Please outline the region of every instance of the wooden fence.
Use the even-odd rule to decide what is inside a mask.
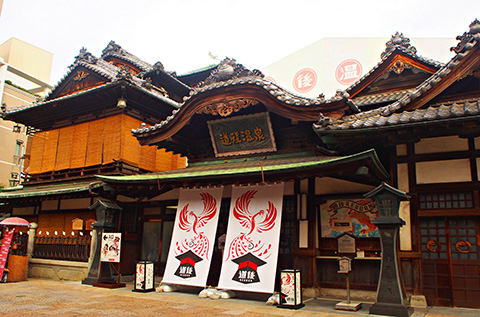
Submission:
[[[38,258],[58,260],[76,261],[87,262],[90,254],[91,237],[88,235],[86,236],[77,236],[73,237],[63,236],[51,236],[35,237],[35,243],[33,253],[33,258]]]

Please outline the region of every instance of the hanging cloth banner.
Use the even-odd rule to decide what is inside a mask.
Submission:
[[[220,206],[223,192],[223,187],[217,188],[191,189],[181,189],[179,195],[179,200],[175,223],[164,275],[162,282],[166,283],[205,287],[209,271],[215,240],[216,232],[220,210]]]
[[[5,267],[6,262],[8,255],[14,232],[15,228],[11,230],[5,229],[3,242],[0,249],[0,279],[2,278]]]
[[[278,255],[282,208],[284,187],[284,183],[271,185],[233,187],[231,205],[223,260],[218,287],[224,289],[268,293],[273,293]]]

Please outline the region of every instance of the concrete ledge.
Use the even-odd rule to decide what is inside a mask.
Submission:
[[[30,277],[45,278],[50,279],[57,280],[80,281],[86,278],[88,274],[88,262],[63,261],[59,260],[39,259],[29,259],[29,271],[28,276]]]
[[[40,258],[30,258],[28,263],[36,264],[53,265],[58,266],[73,267],[84,268],[88,268],[88,262],[65,261],[61,260],[40,259],[38,259]]]

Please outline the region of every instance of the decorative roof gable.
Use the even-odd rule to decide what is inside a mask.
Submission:
[[[443,64],[434,60],[425,58],[417,54],[416,48],[410,44],[410,39],[405,37],[402,33],[396,32],[386,44],[386,50],[380,54],[381,61],[365,75],[356,82],[347,88],[346,92],[352,96],[352,98],[361,97],[368,95],[370,100],[375,94],[383,94],[389,90],[392,85],[399,86],[400,77],[403,81],[403,87],[396,88],[406,90],[414,87],[423,81],[438,70]],[[356,103],[355,99],[352,100]]]
[[[404,124],[410,124],[418,122],[431,122],[437,120],[475,116],[480,114],[478,106],[480,99],[478,95],[474,98],[466,98],[461,96],[452,96],[450,101],[436,104],[427,104],[450,87],[468,76],[480,78],[480,23],[477,19],[470,24],[470,30],[457,38],[459,44],[451,49],[457,53],[451,60],[432,75],[398,100],[388,105],[353,115],[347,115],[339,119],[325,117],[321,116],[315,127],[317,133],[340,131],[358,129],[377,128],[383,126],[394,126]]]

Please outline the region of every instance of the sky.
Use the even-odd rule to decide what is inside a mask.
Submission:
[[[99,0],[3,0],[3,7],[0,18],[0,44],[14,37],[50,52],[54,54],[50,84],[54,85],[65,75],[82,46],[97,57],[112,39],[124,49],[151,64],[161,61],[167,71],[176,71],[179,75],[218,62],[210,57],[209,52],[220,60],[226,57],[234,58],[249,69],[261,69],[325,37],[389,37],[398,31],[410,38],[453,38],[464,33],[475,18],[480,18],[480,0],[449,1],[441,0],[381,0],[342,0],[331,1],[319,0],[200,0],[117,0],[113,1]]]

